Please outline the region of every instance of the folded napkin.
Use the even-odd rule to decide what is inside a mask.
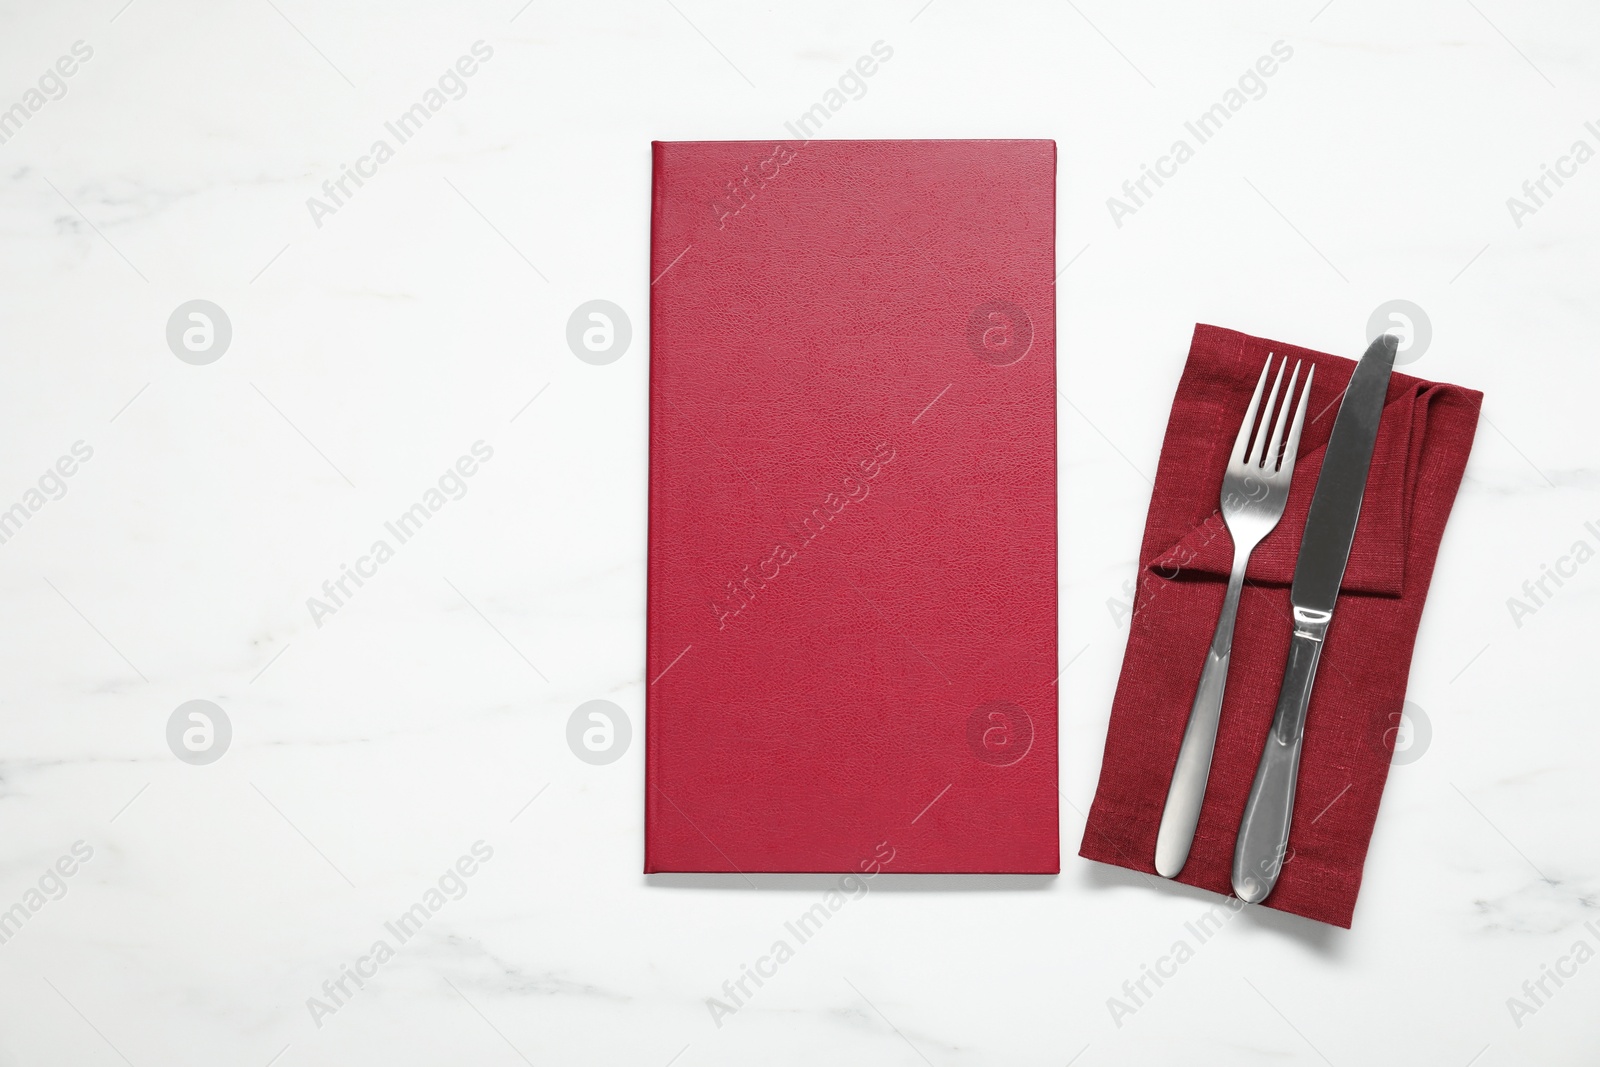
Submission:
[[[1157,831],[1192,701],[1223,600],[1234,548],[1219,511],[1220,484],[1240,422],[1268,353],[1315,364],[1316,375],[1284,517],[1251,557],[1233,640],[1230,670],[1210,778],[1192,850],[1178,881],[1231,894],[1230,871],[1238,826],[1273,714],[1291,637],[1290,586],[1310,503],[1338,406],[1356,362],[1207,325],[1198,325],[1171,411],[1143,540],[1131,628],[1111,716],[1101,775],[1079,853],[1086,858],[1152,873]],[[1443,531],[1470,451],[1483,394],[1395,372],[1389,386],[1360,518],[1309,707],[1288,856],[1267,906],[1349,928],[1402,708],[1415,638]]]

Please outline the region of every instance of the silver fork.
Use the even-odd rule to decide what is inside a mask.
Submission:
[[[1217,733],[1231,653],[1232,638],[1248,559],[1256,546],[1278,524],[1285,507],[1315,368],[1311,366],[1290,420],[1285,418],[1298,378],[1300,363],[1296,364],[1280,407],[1277,403],[1285,360],[1281,361],[1258,426],[1257,415],[1273,356],[1269,354],[1240,428],[1221,487],[1221,512],[1234,545],[1234,558],[1224,603],[1192,706],[1158,832],[1154,866],[1162,877],[1176,877],[1188,859],[1205,792]]]

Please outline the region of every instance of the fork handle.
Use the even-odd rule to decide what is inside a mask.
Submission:
[[[1181,871],[1189,855],[1200,814],[1212,760],[1231,655],[1231,646],[1246,566],[1253,545],[1236,545],[1235,556],[1223,605],[1190,712],[1162,816],[1156,844],[1155,869],[1163,877],[1173,878]]]

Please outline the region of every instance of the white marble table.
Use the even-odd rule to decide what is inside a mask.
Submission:
[[[999,4],[952,0],[762,6],[697,0],[614,4],[118,0],[12,3],[0,13],[0,204],[4,389],[0,391],[0,701],[0,1064],[992,1064],[1593,1064],[1600,1055],[1600,887],[1593,640],[1600,576],[1600,493],[1595,431],[1597,218],[1600,134],[1593,6],[1457,0],[1396,8],[1358,0],[1228,5]],[[707,1009],[832,881],[642,876],[643,616],[650,138],[786,138],[785,124],[831,98],[825,137],[1053,137],[1060,143],[1063,873],[1041,880],[881,877],[726,1018]],[[1432,341],[1409,370],[1485,390],[1485,417],[1441,555],[1407,694],[1427,726],[1391,777],[1352,932],[1251,910],[1200,943],[1189,930],[1218,900],[1076,859],[1126,632],[1121,617],[1171,391],[1197,319],[1355,355],[1372,312],[1394,299],[1425,309]],[[566,343],[568,316],[589,300],[613,301],[632,322],[632,344],[610,363],[580,361]],[[633,740],[613,763],[580,761],[566,740],[569,716],[591,699],[622,708]],[[1278,43],[1281,61],[1200,138],[1187,131]],[[1151,996],[1127,992],[1183,939],[1193,950]],[[222,309],[231,337],[182,316],[169,347],[167,320],[194,299]],[[881,40],[893,57],[834,99],[842,73]],[[1525,587],[1559,564],[1568,575],[1533,604]]]

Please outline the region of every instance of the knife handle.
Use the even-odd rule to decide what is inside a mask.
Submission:
[[[1307,710],[1323,642],[1332,613],[1294,608],[1295,627],[1272,726],[1267,737],[1237,835],[1232,871],[1232,884],[1235,894],[1248,903],[1260,903],[1271,893],[1279,875],[1286,853]]]

